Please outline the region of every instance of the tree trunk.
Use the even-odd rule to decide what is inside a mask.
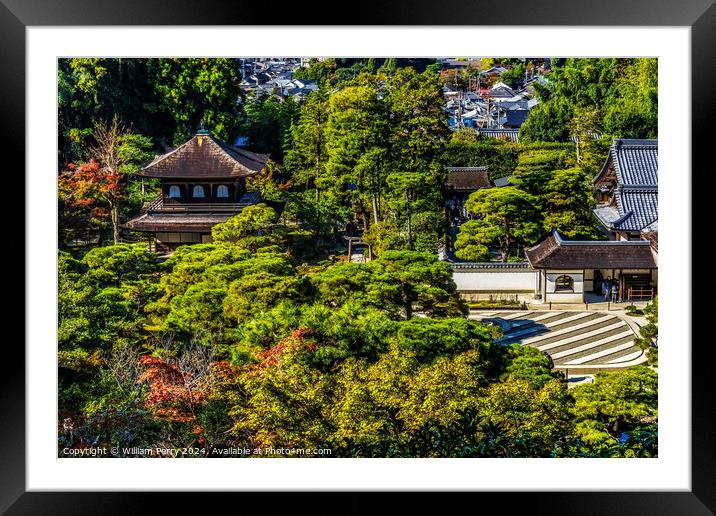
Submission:
[[[508,257],[509,249],[511,241],[510,242],[509,227],[509,222],[506,218],[503,222],[504,232],[504,236],[502,244],[501,252],[502,258],[502,262],[506,262]]]
[[[411,209],[410,198],[406,192],[406,198],[407,208],[406,210],[407,214],[408,236],[409,250],[412,251],[414,250],[412,231]]]
[[[115,244],[119,243],[120,238],[119,227],[119,207],[117,203],[110,203],[110,210],[111,220],[113,231],[113,239]]]
[[[320,189],[316,188],[316,240],[314,250],[318,252],[321,242],[321,228],[320,223],[321,225],[320,210]]]
[[[377,198],[375,194],[373,194],[372,197],[373,217],[376,224],[379,222],[378,207]]]
[[[412,297],[410,293],[407,283],[403,288],[405,299],[405,305],[404,303],[406,314],[406,319],[412,319]]]

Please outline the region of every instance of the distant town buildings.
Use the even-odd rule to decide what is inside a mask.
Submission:
[[[265,95],[275,95],[280,98],[292,97],[296,100],[302,100],[308,93],[318,90],[319,86],[315,82],[293,78],[293,72],[298,68],[307,66],[308,62],[307,58],[286,58],[282,59],[270,58],[241,58],[243,78],[241,85],[242,89],[246,94],[250,92],[258,96]]]
[[[541,74],[550,72],[548,58],[527,58],[524,63],[531,63],[526,68],[524,79],[515,86],[514,80],[508,84],[501,80],[501,76],[510,70],[510,65],[495,65],[484,71],[478,71],[482,65],[480,58],[439,58],[438,62],[445,73],[479,72],[477,76],[471,77],[468,86],[448,83],[443,88],[445,102],[444,109],[448,118],[449,127],[454,130],[464,127],[473,128],[481,135],[518,142],[518,130],[527,118],[530,109],[539,102],[535,95],[533,82],[545,80]],[[294,71],[309,66],[310,58],[240,58],[244,78],[241,84],[243,91],[257,96],[272,95],[282,99],[291,97],[301,101],[310,93],[320,88],[316,82],[294,78]]]
[[[513,88],[499,80],[490,87],[479,87],[479,82],[471,83],[467,89],[448,84],[444,85],[443,92],[446,100],[444,108],[449,117],[448,121],[450,128],[454,130],[464,127],[473,128],[485,136],[504,137],[513,141],[517,141],[517,131],[512,131],[506,135],[499,133],[481,133],[480,130],[518,130],[527,118],[530,109],[538,102],[534,95],[534,91],[528,93],[526,86],[530,85],[535,79],[531,78],[525,82],[521,88]],[[496,71],[502,70],[507,71],[502,67],[494,67],[489,70],[494,76]],[[481,72],[485,77],[490,75],[486,72]]]

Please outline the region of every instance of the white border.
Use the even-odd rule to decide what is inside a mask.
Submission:
[[[691,358],[690,309],[690,239],[691,128],[690,111],[690,28],[623,28],[486,27],[426,28],[315,28],[311,27],[191,28],[112,27],[108,28],[28,27],[27,32],[27,247],[28,267],[27,286],[27,490],[204,490],[337,489],[540,490],[690,490],[690,362]],[[77,460],[56,458],[56,300],[56,75],[57,56],[303,56],[626,56],[658,56],[660,60],[659,95],[661,100],[659,118],[661,186],[660,257],[661,318],[660,323],[660,442],[658,459],[409,459],[183,460],[161,459]]]

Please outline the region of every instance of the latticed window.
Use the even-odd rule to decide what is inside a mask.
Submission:
[[[204,189],[202,185],[197,185],[193,187],[193,197],[196,198],[201,198],[205,197],[204,193]]]
[[[216,196],[219,198],[228,198],[229,196],[228,187],[225,185],[220,185],[217,187]]]
[[[168,193],[169,198],[180,198],[181,196],[180,188],[176,185],[172,185],[169,189],[169,195]]]
[[[567,275],[561,275],[556,279],[555,286],[555,292],[574,292],[574,281],[572,277]]]

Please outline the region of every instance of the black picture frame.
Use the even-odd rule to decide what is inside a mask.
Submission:
[[[350,13],[334,2],[297,3],[279,8],[264,3],[181,0],[0,0],[0,109],[7,171],[25,171],[25,31],[28,26],[71,25],[272,25],[296,24],[365,25],[458,25],[691,26],[691,65],[684,63],[683,73],[691,72],[692,86],[692,110],[692,169],[712,173],[699,175],[698,188],[692,188],[696,207],[699,194],[708,195],[713,168],[709,141],[715,108],[710,96],[716,81],[716,6],[713,0],[601,0],[511,0],[508,8],[495,9],[495,1],[472,0],[437,2],[422,0],[407,3],[392,0],[363,4]],[[711,369],[711,340],[697,342],[693,337],[692,356],[692,490],[688,492],[546,492],[450,494],[450,503],[467,502],[476,510],[486,502],[495,501],[504,513],[554,514],[715,514],[716,506],[716,447],[711,437],[713,416]],[[231,496],[245,507],[247,503],[268,503],[267,493],[249,496],[245,493],[135,493],[25,492],[25,355],[14,339],[6,338],[6,363],[11,363],[0,376],[0,405],[2,412],[0,419],[0,510],[9,515],[42,514],[148,514],[148,497],[162,505],[165,514],[180,506],[182,513],[208,507],[205,497],[211,497],[210,506],[217,506]],[[271,512],[307,504],[314,513],[367,513],[380,503],[374,493],[350,493],[342,497],[340,511],[326,493],[296,493],[289,496],[275,493],[270,495]],[[427,510],[432,503],[445,503],[421,492],[402,497],[403,512],[417,506]],[[692,321],[708,320],[707,306],[694,301]],[[704,231],[709,220],[693,216],[693,235],[714,234]],[[317,12],[327,13],[326,19],[318,21]]]

